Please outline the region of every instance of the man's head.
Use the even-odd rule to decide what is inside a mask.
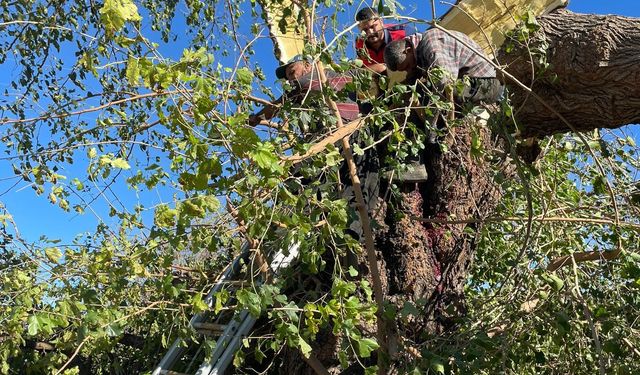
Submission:
[[[384,23],[376,11],[369,7],[365,7],[358,11],[356,15],[356,20],[358,23],[359,30],[364,33],[367,45],[373,48],[380,48],[384,42]]]
[[[393,72],[406,72],[407,78],[414,78],[417,74],[417,63],[413,45],[411,43],[408,39],[404,38],[389,43],[385,48],[384,53],[384,60],[387,66],[388,71]]]
[[[296,55],[286,64],[281,66],[276,69],[276,75],[278,79],[297,80],[302,76],[312,71],[312,64],[301,55]]]

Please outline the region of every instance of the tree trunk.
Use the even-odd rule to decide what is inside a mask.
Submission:
[[[398,324],[399,333],[404,337],[417,340],[426,333],[433,335],[441,334],[454,327],[454,319],[465,313],[464,287],[473,258],[476,240],[481,224],[440,224],[420,221],[424,218],[442,221],[461,219],[484,219],[492,212],[500,200],[501,192],[492,177],[492,169],[483,156],[472,156],[471,147],[473,134],[479,137],[484,147],[490,150],[496,147],[502,148],[500,138],[492,138],[488,128],[475,122],[475,118],[469,117],[462,120],[462,125],[449,129],[447,136],[437,144],[428,144],[425,153],[429,177],[426,183],[415,190],[404,194],[398,208],[405,214],[398,221],[394,212],[388,214],[388,231],[379,234],[379,249],[384,256],[389,278],[389,299],[401,308],[404,301],[427,301],[424,305],[416,304],[422,315],[405,326]],[[440,152],[440,144],[446,144],[448,152]],[[512,168],[504,162],[505,167],[512,173]]]
[[[615,128],[628,124],[640,122],[640,65],[638,61],[640,54],[640,20],[621,16],[577,14],[561,9],[539,18],[540,29],[531,41],[533,47],[543,46],[542,41],[547,42],[546,57],[549,67],[543,72],[536,68],[536,74],[532,74],[532,65],[527,52],[521,48],[506,54],[503,48],[497,60],[507,67],[508,72],[533,89],[536,94],[547,102],[557,113],[551,112],[537,99],[511,84],[513,103],[518,110],[517,117],[522,127],[523,136],[533,136],[538,137],[573,130],[557,116],[561,114],[576,131],[588,131],[597,128]]]

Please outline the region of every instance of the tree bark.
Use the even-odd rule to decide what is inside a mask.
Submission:
[[[498,54],[498,62],[507,66],[506,70],[527,85],[558,112],[554,114],[536,99],[521,89],[507,83],[512,90],[513,103],[517,109],[517,118],[522,128],[522,135],[526,137],[539,137],[573,130],[559,118],[558,114],[562,115],[576,131],[587,131],[599,128],[617,128],[621,126],[640,122],[640,65],[638,61],[640,54],[640,19],[610,15],[575,14],[563,8],[539,18],[540,29],[530,41],[533,48],[543,46],[542,41],[548,43],[545,57],[550,67],[542,73],[538,67],[533,68],[528,52],[521,47],[507,54],[504,49]]]
[[[387,216],[388,231],[379,233],[379,249],[384,256],[387,267],[389,290],[388,299],[402,308],[403,301],[427,301],[424,305],[417,303],[421,316],[414,319],[407,325],[397,324],[400,335],[416,341],[426,333],[433,335],[441,334],[455,327],[454,320],[465,313],[464,288],[475,250],[476,236],[481,228],[480,223],[450,224],[441,225],[419,222],[422,217],[444,220],[467,219],[486,219],[495,208],[501,198],[501,191],[492,178],[493,170],[484,156],[473,156],[471,151],[472,137],[474,133],[480,138],[484,148],[491,150],[504,147],[500,137],[492,137],[488,128],[475,122],[475,118],[469,117],[462,120],[462,125],[449,129],[447,136],[436,144],[427,145],[425,152],[429,177],[427,182],[413,191],[403,194],[398,208],[404,214],[398,221],[396,212],[390,212]],[[502,163],[504,173],[513,174],[513,169],[509,163]],[[445,144],[448,152],[440,152],[441,144]]]

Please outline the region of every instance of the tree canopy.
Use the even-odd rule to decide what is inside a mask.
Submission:
[[[432,168],[442,183],[421,196],[429,212],[390,203],[385,219],[371,212],[385,296],[382,306],[372,286],[376,281],[365,260],[352,265],[348,253],[365,254],[365,248],[344,231],[357,214],[337,192],[346,185],[338,173],[344,158],[336,141],[344,137],[328,104],[346,94],[328,89],[315,105],[282,104],[280,117],[251,128],[248,116],[281,94],[264,72],[276,61],[263,55],[270,42],[262,6],[254,1],[64,1],[0,0],[0,64],[11,76],[0,97],[3,178],[10,184],[2,199],[8,201],[16,188],[26,187],[69,216],[88,217],[96,228],[69,241],[48,235],[37,239],[21,237],[20,226],[45,224],[16,222],[6,207],[0,206],[0,373],[143,373],[152,369],[175,337],[192,338],[211,351],[211,339],[199,337],[187,324],[194,312],[248,309],[262,323],[244,342],[234,361],[237,373],[303,371],[287,360],[314,356],[334,373],[376,372],[376,366],[390,366],[400,373],[637,373],[640,341],[637,324],[640,285],[638,151],[633,127],[620,127],[636,121],[637,86],[601,85],[584,86],[626,68],[635,46],[627,39],[602,37],[606,45],[584,46],[579,33],[553,33],[560,24],[573,31],[595,23],[627,26],[637,35],[637,22],[615,18],[579,18],[580,25],[563,24],[572,14],[560,12],[538,20],[523,11],[500,56],[511,94],[486,124],[457,119],[439,133],[441,142],[426,147],[426,130],[395,115],[405,113],[404,97],[417,95],[416,87],[398,85],[388,101],[373,99],[374,111],[356,124],[347,124],[347,134],[360,127],[352,152],[358,156],[385,140],[393,154],[385,161],[389,170],[402,171],[404,157],[434,146]],[[345,21],[354,4],[339,0],[299,4],[298,21],[314,31],[304,52],[329,69],[341,71],[358,67],[347,58],[354,25]],[[203,300],[218,275],[246,244],[268,257],[299,243],[299,254],[293,267],[271,283],[217,293],[213,307]],[[586,47],[605,52],[608,70],[581,69],[591,63],[602,68],[605,58],[588,62],[582,53],[571,71],[559,51],[584,52]],[[537,135],[541,154],[533,164],[522,161],[523,135]],[[416,252],[393,253],[399,228],[409,228],[406,237],[421,242],[405,245]],[[428,112],[450,111],[450,103],[434,94]],[[372,77],[363,73],[353,82],[354,89],[368,88]],[[387,321],[387,337],[377,337],[375,322]],[[386,194],[402,201],[407,195],[392,185]],[[602,110],[581,112],[592,99]],[[246,267],[248,273],[258,268],[253,257]],[[408,232],[416,226],[425,230],[415,237]],[[557,89],[574,83],[571,93]]]

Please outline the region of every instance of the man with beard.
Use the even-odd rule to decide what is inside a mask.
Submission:
[[[396,40],[403,39],[407,34],[404,25],[385,25],[382,19],[376,11],[369,7],[365,7],[356,13],[356,19],[360,31],[363,36],[357,38],[355,44],[356,52],[359,57],[367,68],[377,73],[384,74],[387,68],[384,62],[384,50],[386,45]]]

